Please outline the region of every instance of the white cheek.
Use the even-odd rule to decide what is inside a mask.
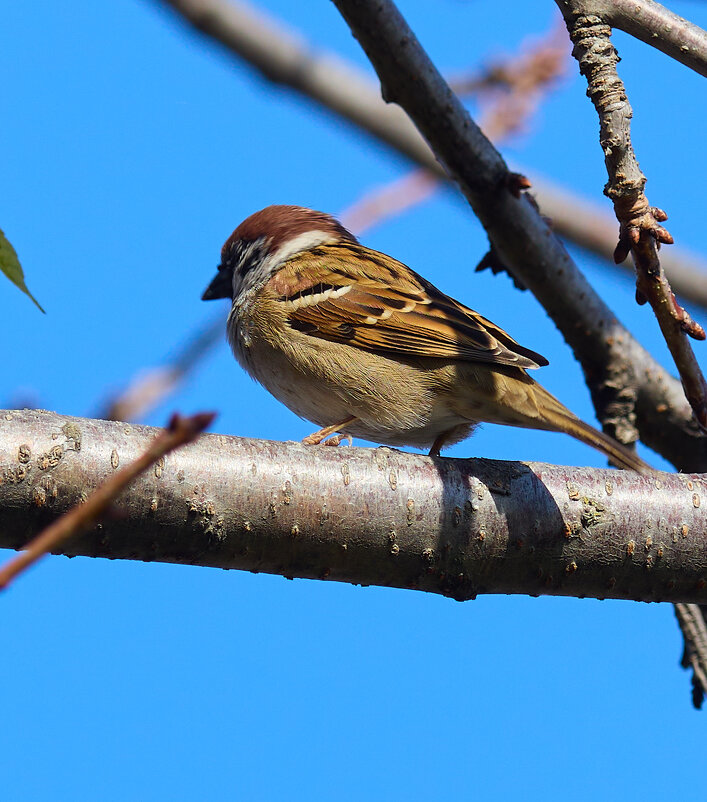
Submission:
[[[329,232],[325,232],[318,230],[312,230],[300,234],[284,243],[271,257],[273,265],[279,265],[286,261],[296,254],[316,247],[327,242],[336,241],[336,238]]]

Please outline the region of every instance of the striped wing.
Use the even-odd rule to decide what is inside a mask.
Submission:
[[[516,342],[498,326],[446,295],[401,263],[386,255],[353,243],[323,245],[300,254],[285,264],[269,282],[269,286],[283,305],[291,326],[308,335],[395,357],[442,358],[511,365],[523,368],[534,368],[548,364],[546,359]],[[312,284],[311,275],[317,275],[317,282]]]

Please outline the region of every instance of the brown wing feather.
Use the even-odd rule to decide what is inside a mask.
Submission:
[[[404,265],[388,256],[353,243],[322,245],[299,255],[286,264],[270,281],[269,286],[283,304],[293,327],[310,335],[393,356],[409,356],[467,360],[534,368],[548,363],[542,356],[518,344],[499,327],[443,293]],[[317,284],[309,279],[316,266]],[[386,284],[376,277],[385,274]]]

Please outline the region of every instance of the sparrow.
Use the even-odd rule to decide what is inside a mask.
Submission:
[[[322,428],[302,441],[307,444],[338,443],[347,435],[390,446],[412,446],[429,450],[430,455],[439,455],[442,448],[466,439],[481,421],[565,433],[603,452],[615,465],[645,473],[651,468],[625,446],[580,420],[526,372],[548,364],[545,358],[514,341],[502,328],[445,294],[420,275],[392,257],[364,246],[331,215],[299,206],[273,205],[251,215],[236,228],[223,246],[218,271],[203,295],[203,300],[226,298],[232,300],[226,330],[234,355],[243,368],[292,411]]]

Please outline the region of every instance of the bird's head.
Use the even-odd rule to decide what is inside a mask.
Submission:
[[[233,298],[242,293],[267,282],[285,262],[300,253],[317,247],[323,244],[344,241],[356,243],[355,237],[330,215],[303,207],[287,205],[271,205],[249,216],[235,229],[222,248],[218,272],[202,296],[203,301],[219,298]]]

